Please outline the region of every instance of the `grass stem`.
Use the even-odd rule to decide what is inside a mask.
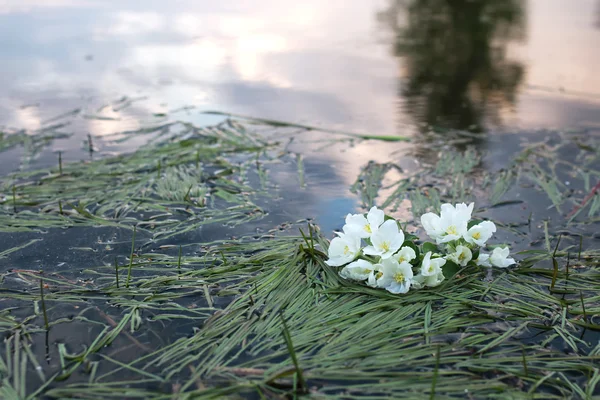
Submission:
[[[118,264],[117,259],[115,256],[114,263],[115,269],[116,287],[119,288],[119,277]]]
[[[182,247],[180,244],[179,248],[178,263],[177,269],[178,267],[178,274],[180,277],[181,273],[181,265],[182,251]]]
[[[580,298],[582,309],[584,321],[588,322],[587,314],[586,312],[585,305],[583,297],[583,294],[581,290],[580,291]]]
[[[436,349],[436,359],[434,371],[429,400],[434,400],[435,398],[435,391],[438,375],[439,370],[440,352],[440,346],[438,345]]]
[[[526,359],[525,347],[522,347],[522,360],[525,377],[527,377],[529,376],[528,367]]]
[[[12,190],[13,209],[14,213],[18,212],[17,211],[16,204],[16,187],[13,183]]]
[[[300,367],[292,341],[291,336],[284,317],[280,310],[279,314],[282,324],[282,331],[290,356],[295,367],[299,385],[299,390],[305,394],[307,388],[305,380],[304,381],[303,373]]]
[[[44,285],[43,280],[40,276],[40,288],[41,302],[43,315],[44,319],[45,329],[49,331],[49,324],[45,302],[44,291]]]
[[[91,134],[88,134],[88,151],[91,159],[92,157],[93,159],[94,148]]]
[[[136,226],[134,226],[132,241],[131,251],[130,256],[130,260],[129,265],[125,288],[129,288],[129,284],[131,277],[133,260],[135,245],[136,230]]]

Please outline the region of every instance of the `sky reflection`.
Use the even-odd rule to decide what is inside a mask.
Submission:
[[[103,138],[121,130],[136,129],[160,121],[153,115],[193,104],[197,110],[213,109],[360,132],[411,135],[434,126],[482,130],[552,127],[597,126],[599,117],[594,113],[600,103],[600,78],[594,67],[600,64],[600,33],[595,25],[599,6],[596,0],[580,0],[576,4],[560,0],[492,0],[443,2],[439,0],[306,1],[302,2],[267,0],[255,2],[146,1],[43,0],[10,0],[0,3],[0,48],[4,57],[0,70],[0,126],[38,130],[44,121],[74,108],[84,109],[68,128],[75,133],[74,141],[57,144],[61,150],[78,149],[88,133]],[[103,107],[123,97],[146,97],[130,107],[116,111]],[[185,117],[202,120],[194,110]],[[83,115],[100,115],[103,119],[85,119]]]
[[[560,0],[453,2],[451,6],[432,0],[297,2],[268,0],[257,2],[143,2],[56,1],[9,0],[0,5],[0,47],[4,56],[0,83],[6,90],[0,97],[0,122],[8,126],[36,126],[31,117],[23,117],[20,105],[39,102],[42,116],[57,114],[61,98],[73,105],[87,103],[94,106],[121,96],[143,94],[172,107],[189,105],[369,132],[419,131],[416,123],[455,119],[457,126],[544,124],[545,114],[531,122],[530,107],[540,101],[538,91],[553,93],[557,98],[568,92],[588,101],[600,95],[600,79],[593,68],[600,63],[598,51],[600,37],[594,27],[597,1],[581,0],[575,6]],[[391,32],[377,17],[396,8],[396,20],[420,21],[424,23],[401,26]],[[447,40],[435,53],[426,53],[440,37],[431,29],[437,17]],[[496,115],[479,111],[485,98],[492,99]],[[426,91],[429,105],[423,111],[422,98]],[[472,47],[461,55],[457,50]]]

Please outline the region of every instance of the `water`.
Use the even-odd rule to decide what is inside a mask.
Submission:
[[[0,49],[4,57],[0,70],[0,124],[13,127],[35,129],[45,120],[73,108],[87,107],[93,110],[123,96],[148,98],[133,105],[119,121],[85,120],[76,128],[100,137],[137,126],[134,116],[165,112],[186,105],[364,132],[389,133],[419,131],[425,125],[448,126],[457,128],[501,126],[507,128],[571,127],[575,125],[598,125],[597,106],[600,99],[600,78],[594,69],[599,63],[598,1],[582,0],[575,5],[565,0],[497,1],[333,1],[325,3],[314,1],[204,2],[178,1],[173,5],[158,1],[145,2],[35,1],[7,0],[0,7]]]
[[[412,144],[375,141],[333,142],[321,131],[300,132],[286,147],[281,163],[269,164],[269,195],[259,199],[268,216],[241,228],[212,225],[175,238],[167,244],[185,244],[185,255],[198,254],[198,244],[245,234],[297,233],[288,223],[313,217],[325,235],[342,226],[343,216],[362,207],[358,195],[348,190],[369,162],[394,163],[400,168],[385,175],[383,193],[391,194],[387,186],[437,161],[441,155],[471,146],[484,155],[473,180],[479,185],[481,176],[498,174],[527,143],[547,141],[550,146],[573,138],[564,131],[577,131],[580,142],[600,136],[600,79],[596,70],[600,62],[600,1],[580,0],[575,4],[564,0],[466,0],[310,1],[210,2],[187,1],[105,2],[53,0],[4,1],[0,6],[0,86],[0,131],[31,135],[51,125],[66,123],[56,130],[71,135],[42,145],[31,160],[31,148],[18,147],[0,154],[0,177],[16,170],[56,166],[59,151],[64,163],[101,158],[132,151],[157,135],[135,135],[125,142],[123,132],[178,120],[211,126],[225,118],[199,113],[204,110],[217,110],[359,133],[410,136]],[[126,265],[132,232],[114,228],[76,228],[39,234],[0,234],[0,251],[36,238],[44,239],[0,261],[0,271],[43,268],[83,280],[90,277],[85,268],[111,264],[116,256]],[[585,248],[598,248],[595,224],[564,228],[564,217],[573,204],[567,202],[558,213],[547,195],[529,186],[510,188],[505,199],[524,202],[485,211],[483,215],[505,223],[495,240],[512,244],[515,250],[544,248],[544,220],[554,238],[562,229],[564,245],[577,246],[581,234]],[[97,328],[77,320],[76,325],[58,324],[46,339],[54,368],[58,362],[56,343],[68,343],[72,352],[80,351],[98,335]],[[158,327],[158,322],[147,320],[135,337],[153,349],[192,333],[195,321]],[[105,314],[120,315],[101,301],[82,301],[74,306],[53,304],[51,319],[68,318],[89,306],[88,319],[105,323]],[[581,200],[598,178],[592,174],[587,186],[575,167],[559,169],[562,192]],[[572,143],[556,151],[557,158],[576,166],[585,158]],[[20,290],[29,287],[9,272],[4,283]],[[110,356],[132,343],[120,336]],[[277,130],[267,130],[273,139],[285,143],[289,138]],[[121,353],[123,363],[137,357],[136,348]],[[144,251],[177,253],[157,247],[162,243],[145,246]],[[224,308],[232,298],[216,296],[216,308]],[[433,177],[429,186],[451,186],[451,182]],[[44,338],[37,335],[35,353],[43,354]],[[406,203],[393,214],[400,217],[410,215]],[[299,177],[297,155],[303,155],[303,177]],[[597,334],[584,331],[586,341],[597,341]],[[456,131],[467,132],[472,136],[455,136]],[[83,373],[72,379],[88,380]],[[90,155],[89,136],[95,149]],[[140,232],[139,240],[149,239]]]

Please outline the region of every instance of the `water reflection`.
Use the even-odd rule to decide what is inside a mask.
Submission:
[[[515,104],[517,89],[524,79],[525,68],[520,62],[510,59],[507,53],[509,43],[524,39],[526,32],[525,4],[520,0],[390,0],[389,8],[380,14],[379,18],[393,30],[394,42],[393,53],[400,59],[401,83],[399,91],[403,99],[402,108],[421,125],[451,128],[481,130],[488,124],[500,124],[503,110],[510,110]]]

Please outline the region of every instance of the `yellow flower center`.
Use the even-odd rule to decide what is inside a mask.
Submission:
[[[343,250],[344,255],[348,255],[350,252],[349,246],[346,245],[344,248],[344,252]]]
[[[428,269],[428,273],[429,271],[430,273],[434,271],[434,266],[432,265],[430,265]]]
[[[379,273],[375,274],[376,279],[380,279],[383,274],[382,272],[377,272]]]
[[[481,233],[479,232],[475,232],[472,236],[473,238],[477,240],[480,239],[481,235]]]
[[[464,252],[463,252],[459,254],[458,259],[462,261],[463,260],[464,260],[466,256]]]
[[[390,242],[386,241],[385,241],[381,244],[381,248],[384,252],[388,252],[390,249]]]
[[[452,225],[447,228],[446,233],[449,235],[457,235],[458,233],[457,228],[453,225]]]
[[[405,281],[405,277],[403,273],[395,273],[393,277],[396,282],[399,283],[403,283]]]
[[[372,232],[370,225],[371,224],[368,224],[364,225],[364,230],[369,233],[373,233]]]
[[[401,256],[399,256],[398,261],[400,263],[404,262],[406,261],[405,257]]]

